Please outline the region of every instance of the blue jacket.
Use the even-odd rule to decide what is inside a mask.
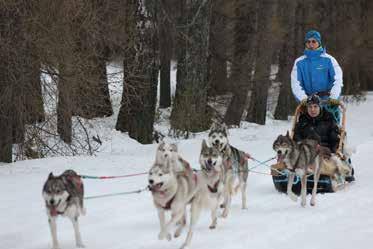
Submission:
[[[304,55],[296,59],[291,74],[291,85],[293,93],[297,100],[300,101],[310,95],[319,92],[330,92],[330,98],[337,99],[339,98],[343,84],[343,75],[342,70],[335,58],[328,54],[327,54],[325,49],[321,48],[320,50],[305,50]]]

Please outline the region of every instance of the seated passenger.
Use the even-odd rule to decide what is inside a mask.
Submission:
[[[320,106],[320,98],[316,95],[312,95],[307,98],[306,107],[306,112],[301,114],[297,123],[295,126],[293,140],[298,141],[305,139],[312,139],[319,140],[319,144],[330,149],[332,153],[335,153],[338,147],[339,143],[339,128],[334,118],[330,113]]]
[[[320,106],[321,102],[320,98],[316,95],[312,95],[307,98],[306,105],[306,112],[301,114],[297,123],[295,126],[293,139],[296,141],[300,141],[304,139],[311,139],[318,140],[320,145],[329,148],[332,153],[336,153],[339,145],[339,128],[332,114],[330,113]],[[351,160],[348,158],[347,163],[352,170],[352,174],[344,179],[349,182],[356,180],[355,179],[354,174],[354,170],[351,164]]]

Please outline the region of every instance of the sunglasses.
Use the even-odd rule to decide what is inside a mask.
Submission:
[[[307,40],[306,43],[308,44],[312,43],[315,44],[319,42],[315,40]]]

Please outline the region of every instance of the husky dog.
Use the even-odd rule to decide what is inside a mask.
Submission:
[[[75,234],[76,246],[82,248],[84,247],[80,233],[78,218],[81,215],[85,215],[85,211],[83,203],[84,191],[83,183],[79,175],[74,170],[66,170],[61,176],[54,176],[53,173],[50,173],[47,180],[44,185],[42,193],[45,202],[51,233],[52,235],[53,249],[58,249],[59,247],[56,228],[56,219],[58,215],[67,216],[72,221]]]
[[[181,175],[177,175],[174,168],[170,163],[170,159],[166,159],[161,163],[155,162],[148,173],[148,177],[149,189],[152,193],[153,200],[154,204],[157,209],[160,223],[160,232],[158,237],[161,241],[163,239],[171,240],[171,235],[169,232],[174,225],[178,223],[179,225],[173,237],[178,237],[186,224],[185,214],[188,196],[194,188],[189,183],[190,181],[185,177]],[[165,216],[166,210],[171,212],[171,219],[167,224]]]
[[[319,151],[321,159],[320,171],[320,175],[325,175],[330,177],[331,179],[332,188],[334,192],[338,190],[344,184],[345,178],[351,175],[351,169],[348,164],[343,161],[336,155],[331,153],[329,149],[325,147],[320,146]],[[285,164],[282,160],[282,157],[280,156],[277,163],[271,166],[271,173],[276,175],[281,171],[287,168]]]
[[[223,161],[225,173],[225,200],[223,205],[224,209],[222,216],[227,217],[230,209],[232,196],[236,191],[239,187],[241,189],[242,201],[242,209],[247,209],[246,198],[246,192],[248,173],[248,158],[250,158],[250,155],[242,151],[241,151],[229,144],[228,137],[227,128],[225,124],[220,124],[214,123],[211,128],[208,136],[210,144],[221,152],[223,157]],[[235,186],[237,179],[240,185]]]
[[[194,229],[202,209],[210,209],[212,222],[209,227],[211,229],[215,229],[217,224],[217,214],[220,202],[221,203],[224,192],[224,169],[222,156],[219,150],[214,147],[209,147],[204,139],[203,141],[199,160],[201,167],[201,171],[198,172],[197,177],[197,183],[192,194],[190,222],[190,226],[186,240],[182,247],[182,248],[186,248],[190,245]]]
[[[178,148],[176,144],[172,144],[166,143],[163,141],[158,145],[156,153],[156,163],[161,164],[165,162],[165,161],[169,159],[171,164],[174,168],[177,173],[185,173],[186,169],[188,169],[189,171],[190,166],[188,162],[181,157],[178,152]]]
[[[217,211],[221,194],[223,189],[222,180],[222,158],[218,150],[212,148],[208,148],[204,140],[202,147],[200,159],[202,170],[196,174],[191,169],[187,169],[188,174],[176,174],[170,159],[165,160],[162,164],[155,162],[149,172],[148,178],[149,184],[149,189],[151,190],[154,204],[157,209],[160,223],[160,228],[159,239],[164,239],[171,240],[170,230],[174,225],[179,224],[173,236],[178,238],[186,224],[186,206],[191,203],[190,226],[187,238],[182,247],[184,248],[190,245],[191,240],[194,228],[202,208],[211,208],[212,222],[210,226],[211,230],[216,227],[217,217]],[[165,212],[171,211],[171,218],[166,224]]]
[[[334,176],[336,173],[345,174],[348,169],[339,163],[338,162],[336,157],[331,155],[329,156],[325,156],[325,148],[319,146],[317,140],[306,139],[297,143],[292,140],[287,132],[286,136],[279,135],[273,144],[273,148],[277,153],[279,163],[283,162],[288,170],[290,171],[288,180],[287,191],[288,196],[296,202],[297,196],[292,191],[294,176],[297,175],[301,178],[301,196],[302,200],[300,204],[304,207],[306,204],[306,194],[307,174],[314,174],[314,185],[312,191],[311,206],[315,206],[315,201],[317,189],[318,181],[321,173]]]

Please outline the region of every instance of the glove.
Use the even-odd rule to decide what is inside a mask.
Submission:
[[[332,106],[336,106],[340,105],[340,101],[338,99],[334,99],[330,98],[328,100],[328,104]]]

